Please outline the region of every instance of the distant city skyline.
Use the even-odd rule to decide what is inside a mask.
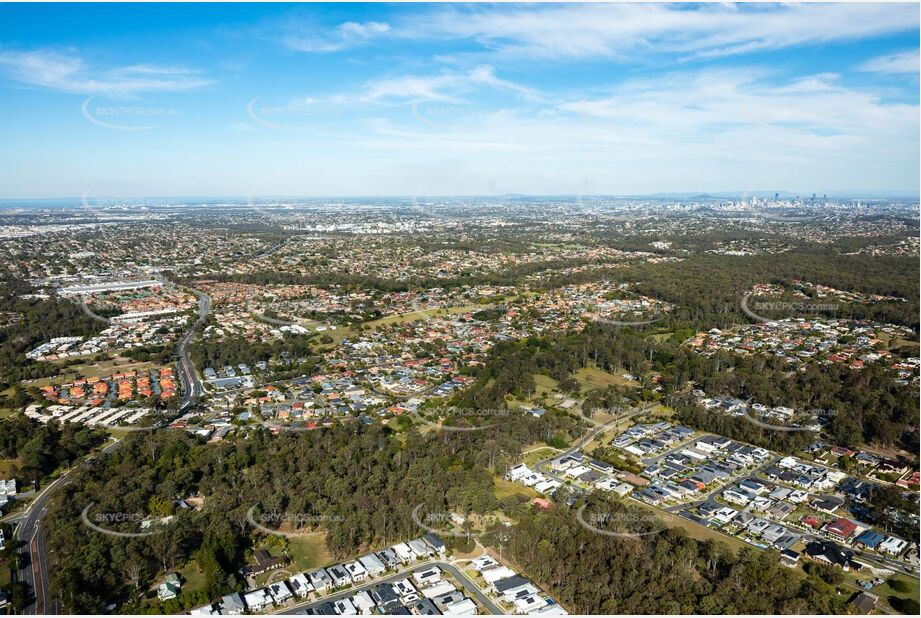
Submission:
[[[919,6],[915,3],[804,5],[543,4],[539,5],[334,4],[290,5],[0,5],[0,200],[87,196],[162,197],[231,196],[347,197],[563,195],[642,196],[669,194],[787,194],[868,197],[917,197],[919,181]]]

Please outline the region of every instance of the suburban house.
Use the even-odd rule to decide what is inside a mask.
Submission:
[[[363,582],[367,575],[367,572],[359,560],[354,561],[344,565],[350,576],[353,583]]]
[[[433,554],[434,550],[430,548],[421,538],[408,541],[407,544],[416,556],[421,559],[425,558]]]
[[[440,555],[444,555],[446,551],[446,547],[443,541],[436,535],[432,533],[426,533],[422,538],[430,547]]]
[[[166,581],[160,584],[157,591],[158,597],[161,601],[163,601],[175,598],[180,594],[181,582],[179,576],[175,573],[171,573],[166,576]]]
[[[273,557],[266,549],[259,549],[254,552],[254,557],[256,564],[247,566],[240,570],[244,576],[254,576],[263,574],[284,567],[287,562],[285,558],[277,557]]]
[[[400,558],[392,549],[388,548],[389,549],[384,549],[376,553],[376,557],[382,562],[387,569],[394,568],[400,565],[402,561]]]
[[[436,566],[433,566],[415,571],[412,576],[414,583],[418,586],[426,586],[437,582],[441,580],[441,569]]]
[[[817,561],[833,566],[837,566],[848,572],[852,567],[855,571],[860,569],[860,565],[853,560],[855,553],[845,549],[833,542],[827,542],[813,541],[808,544],[805,549],[805,554],[809,557]]]
[[[240,593],[236,592],[222,597],[220,604],[220,610],[222,615],[238,615],[243,614],[246,609],[246,604],[243,596]]]
[[[309,573],[308,577],[315,590],[320,591],[325,591],[334,587],[333,581],[325,569],[321,568]]]
[[[834,539],[844,542],[847,542],[856,531],[858,526],[853,522],[844,518],[840,518],[823,526],[823,531]]]
[[[246,593],[244,596],[245,603],[249,611],[254,612],[262,611],[273,604],[273,600],[270,594],[264,589],[259,589]]]
[[[373,554],[369,554],[359,558],[359,561],[364,568],[367,574],[373,577],[383,573],[386,569],[385,564],[377,557]]]
[[[401,562],[405,564],[411,562],[415,557],[415,555],[408,545],[404,543],[400,543],[393,546],[392,549]]]
[[[307,597],[310,592],[314,591],[314,588],[304,573],[297,573],[288,580],[288,585],[294,595],[302,599]]]
[[[352,583],[351,577],[344,565],[338,564],[328,568],[327,572],[332,580],[334,589],[335,588],[348,585]]]
[[[292,598],[293,594],[284,580],[279,582],[276,582],[269,585],[269,592],[276,604],[281,604]]]
[[[900,555],[909,544],[905,541],[894,536],[890,536],[878,546],[878,550],[895,556]]]

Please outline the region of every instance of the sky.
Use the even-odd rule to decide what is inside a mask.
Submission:
[[[918,194],[919,180],[919,4],[625,4],[256,4],[0,5],[0,198],[96,196],[403,196],[524,194],[623,195],[676,192],[783,192],[838,195]]]

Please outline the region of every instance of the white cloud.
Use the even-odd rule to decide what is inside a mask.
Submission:
[[[884,103],[876,93],[840,86],[835,74],[821,74],[778,84],[766,82],[763,70],[737,69],[672,75],[657,79],[628,82],[606,97],[571,102],[560,105],[560,109],[597,122],[601,130],[612,130],[631,135],[646,135],[671,150],[692,150],[703,145],[726,144],[742,157],[750,156],[746,149],[755,148],[782,160],[784,156],[794,160],[805,153],[839,156],[839,149],[867,148],[888,159],[892,152],[915,153],[911,158],[917,159],[918,106],[898,103]]]
[[[512,92],[530,100],[536,100],[541,97],[535,90],[508,80],[499,78],[492,67],[483,65],[464,72],[443,72],[437,75],[423,76],[414,76],[410,75],[374,80],[367,84],[361,100],[367,102],[393,100],[461,102],[463,95],[479,88],[485,88]]]
[[[395,26],[391,35],[433,40],[470,39],[479,42],[486,50],[502,55],[526,58],[574,59],[596,57],[630,57],[635,54],[676,53],[685,57],[719,56],[839,40],[852,40],[919,28],[919,8],[913,4],[874,4],[838,3],[756,6],[714,4],[692,7],[677,5],[624,3],[620,4],[577,4],[528,7],[501,5],[438,9]]]
[[[919,61],[919,49],[914,49],[877,57],[869,60],[865,62],[858,67],[861,71],[888,74],[900,74],[905,73],[917,75],[921,69],[921,61]]]
[[[341,24],[332,31],[327,33],[313,27],[310,32],[289,34],[282,38],[282,43],[288,48],[296,51],[311,52],[331,52],[338,51],[367,42],[377,36],[387,33],[390,29],[390,24],[371,21],[365,23],[347,22]]]
[[[844,87],[833,74],[824,74],[778,83],[762,68],[742,69],[675,74],[653,79],[629,81],[607,95],[523,110],[478,108],[467,114],[435,117],[438,122],[426,122],[423,108],[414,123],[379,119],[340,139],[355,146],[355,151],[388,152],[387,160],[402,161],[402,169],[433,164],[450,152],[452,165],[466,168],[465,185],[429,186],[431,193],[489,193],[490,183],[499,182],[498,191],[628,193],[698,190],[834,190],[852,188],[903,188],[906,179],[917,179],[919,106],[885,102],[872,92]],[[386,179],[397,191],[398,178]]]
[[[183,67],[142,64],[111,68],[106,70],[91,67],[79,56],[49,50],[34,50],[30,51],[0,51],[0,73],[11,79],[28,85],[81,94],[120,96],[130,96],[146,92],[177,92],[201,87],[214,82],[196,71]]]

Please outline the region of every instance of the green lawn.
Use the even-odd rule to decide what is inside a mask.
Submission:
[[[289,552],[292,560],[291,569],[298,571],[311,570],[331,563],[333,559],[325,544],[325,533],[317,533],[289,538]]]
[[[898,575],[892,577],[883,584],[874,588],[872,592],[879,596],[888,603],[889,597],[896,597],[902,599],[913,599],[917,601],[921,592],[919,588],[919,579],[910,577],[905,575]],[[908,585],[908,590],[905,592],[894,591],[888,583],[893,580],[898,580],[904,582]]]
[[[203,573],[199,571],[198,565],[195,560],[190,561],[178,572],[182,581],[182,592],[192,592],[205,589],[205,578]]]
[[[485,307],[478,305],[465,305],[459,306],[419,310],[378,319],[365,323],[372,328],[383,325],[402,323],[407,323],[419,320],[425,320],[432,317],[447,316],[482,310]]]
[[[539,448],[528,453],[523,456],[523,463],[529,466],[533,466],[537,462],[554,456],[560,452],[559,450],[549,447]]]
[[[495,494],[498,500],[502,500],[507,497],[517,495],[525,497],[529,500],[540,495],[536,490],[518,484],[499,477],[494,477],[495,490]]]
[[[534,374],[535,390],[535,399],[549,396],[551,394],[557,390],[558,382],[554,379],[548,376],[540,374]]]

